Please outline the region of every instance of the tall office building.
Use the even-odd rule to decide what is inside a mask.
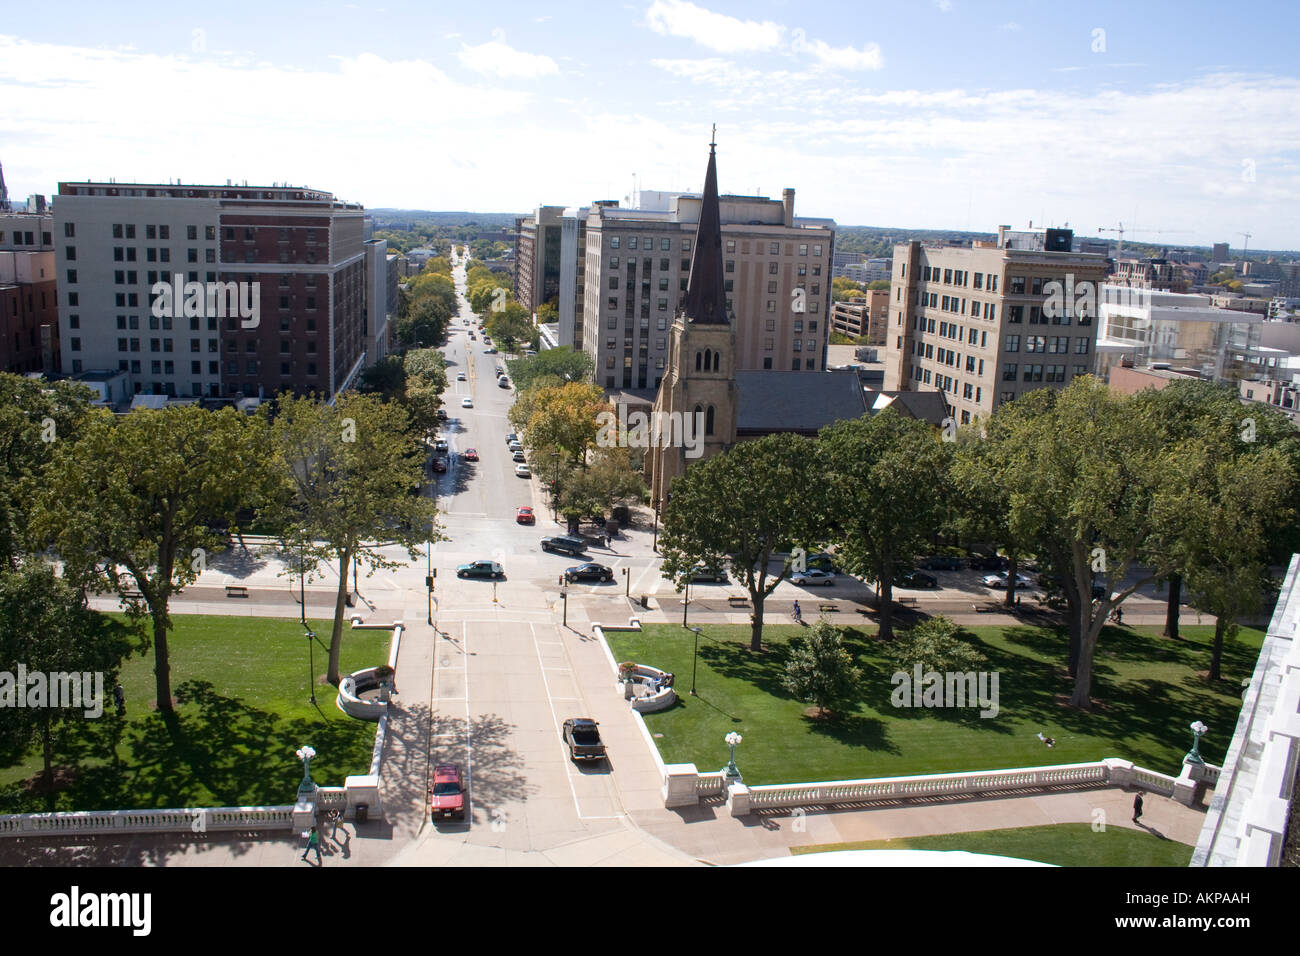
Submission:
[[[927,247],[915,241],[896,247],[885,355],[884,389],[940,390],[955,418],[963,425],[1034,388],[1062,387],[1074,377],[1093,373],[1100,286],[1106,279],[1107,263],[1103,255],[1071,252],[1071,231],[1051,229],[1019,234],[1002,225],[996,242],[975,242],[970,246]]]
[[[517,220],[515,298],[534,315],[543,304],[550,302],[556,305],[558,326],[557,339],[559,345],[582,349],[583,302],[585,291],[587,207],[538,206],[532,215]]]
[[[607,388],[657,389],[666,371],[672,317],[683,308],[695,234],[699,224],[702,201],[700,195],[672,195],[668,209],[626,209],[613,202],[594,203],[587,218],[585,285],[581,345],[594,361],[596,383]],[[823,370],[829,329],[834,220],[794,217],[794,189],[785,189],[781,201],[759,196],[720,195],[718,200],[723,251],[723,278],[728,310],[735,316],[735,370]]]
[[[133,393],[216,398],[270,396],[282,390],[333,396],[353,383],[372,356],[382,311],[375,302],[366,313],[367,264],[378,282],[385,256],[377,248],[367,258],[361,205],[338,202],[331,193],[299,187],[121,184],[110,182],[61,182],[54,212],[63,371],[112,370],[129,374]],[[155,292],[156,283],[169,284],[170,293]]]
[[[1229,243],[1214,243],[1212,247],[1211,263],[1216,264],[1230,261],[1230,250]]]

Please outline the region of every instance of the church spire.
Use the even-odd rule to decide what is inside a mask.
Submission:
[[[722,241],[715,157],[716,142],[711,143],[699,221],[693,247],[691,264],[684,304],[684,312],[687,320],[695,324],[728,324],[724,283]],[[716,125],[713,138],[716,139]]]

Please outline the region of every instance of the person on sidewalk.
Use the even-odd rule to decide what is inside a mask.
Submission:
[[[802,624],[802,615],[801,608],[797,600],[795,601],[793,607],[793,615],[794,619],[797,624]]]
[[[1133,804],[1133,822],[1137,823],[1143,812],[1143,797],[1140,791],[1138,792],[1135,797]]]
[[[315,826],[312,827],[308,837],[308,844],[301,858],[303,862],[307,862],[307,855],[314,850],[316,854],[317,865],[322,865],[320,842],[319,835]]]

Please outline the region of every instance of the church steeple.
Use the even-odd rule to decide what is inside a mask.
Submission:
[[[688,321],[694,324],[729,324],[726,308],[720,216],[715,157],[716,142],[711,143],[699,221],[693,247],[691,263],[683,310]]]

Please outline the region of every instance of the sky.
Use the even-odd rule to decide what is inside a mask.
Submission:
[[[1129,239],[1195,245],[1227,240],[1233,248],[1282,249],[1300,248],[1300,68],[1294,50],[1300,4],[1033,0],[929,0],[836,2],[639,0],[631,3],[227,2],[192,13],[177,3],[59,2],[57,17],[40,4],[11,5],[0,24],[0,157],[11,198],[56,193],[59,180],[288,183],[326,190],[367,206],[524,213],[540,204],[581,205],[646,189],[700,189],[715,123],[721,191],[774,196],[795,187],[797,215],[834,218],[840,224],[994,232],[997,225],[1067,225],[1086,236],[1123,224]]]

